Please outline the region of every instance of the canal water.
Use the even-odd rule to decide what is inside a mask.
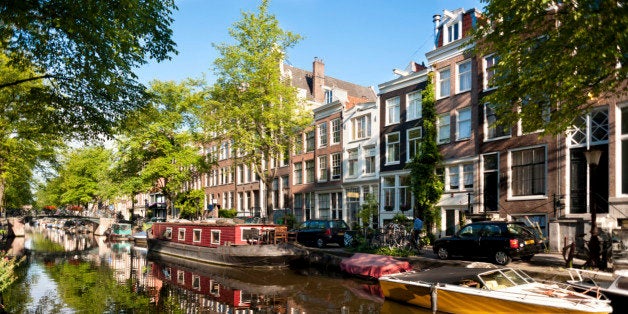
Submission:
[[[147,254],[146,248],[134,246],[131,242],[106,242],[105,238],[86,234],[67,234],[62,230],[41,227],[28,232],[24,238],[13,239],[6,249],[13,254],[23,254],[27,257],[18,270],[18,280],[2,294],[6,312],[11,313],[295,313],[428,313],[429,311],[383,300],[377,282],[364,280],[337,273],[313,269],[254,270],[241,268],[212,266],[190,262],[175,258],[158,257]]]

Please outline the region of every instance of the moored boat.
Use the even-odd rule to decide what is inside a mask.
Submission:
[[[401,273],[380,277],[379,282],[385,298],[414,305],[435,311],[451,313],[512,313],[516,312],[541,313],[612,313],[612,308],[608,300],[598,299],[566,288],[557,284],[544,283],[536,281],[520,270],[509,268],[467,268],[446,266],[422,271]]]
[[[576,290],[591,295],[596,296],[602,295],[611,301],[611,306],[615,309],[619,309],[628,307],[628,270],[619,270],[613,273],[591,270],[587,270],[570,268],[568,269],[571,279],[566,282],[574,286]]]
[[[285,233],[286,226],[270,224],[255,224],[239,223],[231,219],[217,219],[198,222],[181,221],[177,222],[157,222],[152,225],[152,231],[147,239],[149,251],[212,264],[248,267],[285,267],[302,256],[303,251],[297,247],[284,241],[277,241],[278,235]]]
[[[132,236],[132,225],[129,223],[123,223],[119,222],[117,223],[113,223],[109,229],[105,233],[108,240],[113,241],[123,241],[130,240]]]

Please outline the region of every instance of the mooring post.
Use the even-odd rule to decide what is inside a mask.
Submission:
[[[431,307],[432,313],[436,313],[438,310],[437,300],[437,296],[438,292],[437,283],[435,283],[430,286]]]

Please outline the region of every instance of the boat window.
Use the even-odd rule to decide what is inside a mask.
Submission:
[[[201,229],[194,229],[193,232],[193,242],[201,242]]]
[[[186,230],[182,228],[179,228],[178,231],[178,240],[180,241],[184,241],[185,239],[185,232]]]
[[[494,271],[496,272],[487,273],[479,275],[482,280],[487,288],[493,290],[498,290],[517,285],[513,281],[509,280],[505,275],[505,274],[499,271]]]
[[[197,290],[201,290],[200,281],[200,276],[196,275],[193,275],[193,280],[192,278],[193,284],[193,288]]]
[[[512,270],[508,269],[503,272],[505,277],[514,283],[514,285],[520,285],[528,283],[525,279],[521,277],[518,273]]]
[[[185,282],[185,272],[181,270],[178,270],[177,273],[177,282],[181,284],[184,284]]]
[[[172,237],[172,228],[169,227],[168,229],[167,227],[163,234],[163,237],[167,239],[171,239]]]
[[[211,243],[214,244],[220,244],[220,230],[212,230],[211,233]]]

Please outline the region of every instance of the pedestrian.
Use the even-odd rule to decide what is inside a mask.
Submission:
[[[417,249],[420,248],[419,241],[420,241],[419,236],[421,231],[423,227],[423,221],[418,217],[417,216],[414,220],[412,234],[413,244]]]

